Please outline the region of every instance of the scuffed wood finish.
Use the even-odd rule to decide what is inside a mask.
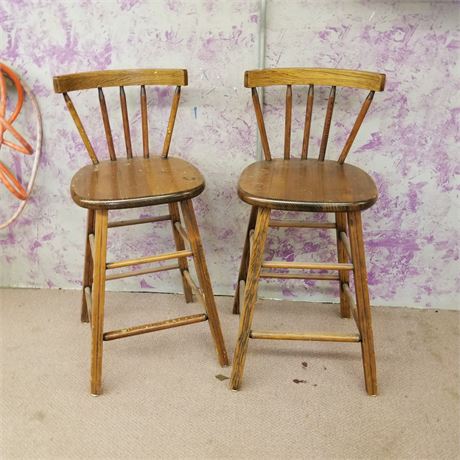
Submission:
[[[187,70],[183,69],[131,69],[127,70],[110,70],[86,72],[57,76],[53,77],[54,92],[59,93],[103,87],[130,86],[150,85],[183,86],[187,86],[188,83]]]
[[[93,147],[90,141],[78,114],[70,97],[67,93],[64,93],[64,97],[67,107],[78,130],[83,142],[94,165],[98,164],[99,162]]]
[[[100,105],[104,128],[105,133],[109,152],[110,159],[113,161],[116,160],[116,156],[115,151],[109,118],[106,103],[104,94],[102,88],[98,88],[99,98]]]
[[[265,160],[271,160],[271,154],[268,140],[264,121],[263,114],[260,103],[257,90],[256,88],[252,88],[252,96],[259,132],[262,146],[264,154]]]
[[[206,263],[204,252],[194,211],[191,199],[180,202],[185,226],[188,234],[191,248],[193,252],[195,267],[199,282],[200,288],[204,297],[206,311],[209,321],[210,330],[214,340],[220,365],[223,366],[228,366],[228,358],[222,333],[210,279]]]
[[[241,199],[252,206],[260,206],[283,210],[321,212],[339,212],[353,210],[363,210],[374,204],[378,196],[377,188],[371,177],[357,167],[346,164],[341,165],[334,161],[326,160],[322,162],[312,159],[303,160],[299,159],[292,159],[288,160],[274,159],[270,161],[259,161],[248,166],[241,174],[238,185],[238,193]]]
[[[249,262],[250,254],[250,233],[254,230],[257,217],[257,208],[252,206],[246,234],[240,266],[239,274],[234,299],[233,310],[233,314],[240,314],[240,301],[242,301],[242,298],[240,298],[240,291],[239,287],[242,281],[246,281]]]
[[[103,334],[103,341],[109,341],[132,336],[178,327],[206,321],[208,319],[206,314],[197,314],[193,315],[185,316],[154,323],[151,323],[107,332]]]
[[[107,210],[98,210],[95,214],[95,246],[94,269],[94,283],[92,293],[92,318],[91,322],[92,336],[91,361],[91,393],[98,396],[102,391],[102,367],[103,345],[103,332],[104,316],[106,260],[107,244],[108,214]]]
[[[371,313],[369,298],[363,236],[362,229],[361,213],[357,211],[348,213],[348,222],[352,255],[354,263],[354,274],[356,297],[356,303],[358,312],[359,326],[362,336],[362,340],[361,344],[366,391],[370,395],[377,395],[377,381]]]
[[[365,89],[376,91],[383,91],[385,84],[385,75],[373,72],[342,69],[308,68],[275,68],[270,69],[252,70],[245,72],[245,87],[251,88],[278,85],[308,85],[341,86]]]
[[[330,128],[335,100],[336,92],[336,87],[332,85],[328,101],[324,125],[323,129],[323,133],[320,148],[319,161],[324,161],[326,152],[327,144],[329,136]]]
[[[140,157],[129,159],[119,159],[115,161],[102,161],[95,167],[88,165],[79,170],[72,180],[71,187],[72,198],[80,207],[99,209],[119,209],[168,203],[195,197],[203,191],[205,185],[203,177],[197,168],[182,159],[176,158],[163,159],[158,156],[153,156],[147,159]]]
[[[314,97],[314,85],[310,85],[309,88],[307,97],[306,114],[305,119],[303,141],[301,158],[305,160],[308,156],[309,143],[311,127],[312,116]]]
[[[343,164],[350,150],[354,140],[360,128],[369,108],[374,96],[374,91],[371,91],[365,100],[355,122],[343,149],[339,158],[338,161],[341,164]]]
[[[145,85],[141,85],[140,94],[141,110],[142,128],[142,132],[143,154],[144,158],[149,158],[149,147],[148,124],[147,103],[147,99]]]
[[[342,240],[340,234],[347,231],[347,217],[345,213],[336,213],[336,227],[337,225],[336,233],[337,243],[338,263],[344,263],[348,262],[347,256],[346,249]],[[350,307],[347,296],[343,289],[343,283],[349,284],[349,271],[345,270],[340,270],[338,271],[340,283],[340,313],[342,318],[350,318]]]
[[[240,317],[239,331],[234,356],[232,372],[230,382],[230,388],[237,391],[240,387],[244,370],[248,344],[254,313],[255,304],[257,299],[257,292],[261,269],[266,239],[269,227],[270,213],[270,209],[266,208],[259,208],[254,233],[254,241],[249,264],[246,285],[244,292],[243,308]]]
[[[284,154],[284,159],[289,159],[290,157],[291,136],[292,114],[292,86],[287,84],[286,95],[285,120],[285,131]]]
[[[181,251],[185,250],[185,243],[184,239],[178,230],[175,224],[177,223],[181,223],[179,208],[177,203],[169,203],[169,211],[171,218],[172,230],[176,248],[177,251]],[[186,258],[179,258],[178,261],[183,287],[186,303],[193,302],[193,296],[192,291],[190,287],[185,278],[184,272],[189,270],[188,266],[188,262]]]
[[[94,210],[87,210],[87,222],[85,238],[85,248],[84,269],[82,287],[82,297],[81,318],[81,322],[89,323],[89,318],[87,305],[85,291],[86,288],[91,288],[93,280],[93,257],[91,251],[90,241],[89,238],[90,234],[94,234],[95,228],[95,214]]]
[[[171,108],[166,134],[163,147],[162,156],[163,158],[167,158],[169,152],[172,135],[174,127],[177,111],[180,99],[181,90],[180,86],[177,86],[173,98],[173,102]]]

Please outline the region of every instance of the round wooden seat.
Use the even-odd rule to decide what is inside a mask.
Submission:
[[[174,202],[190,199],[200,194],[205,186],[204,178],[196,167],[184,160],[172,157],[164,158],[156,156],[148,158],[138,157],[113,161],[103,161],[95,165],[88,165],[79,170],[74,176],[71,183],[71,194],[74,201],[81,207],[95,209],[119,209],[155,205]]]
[[[319,161],[315,159],[292,159],[288,160],[278,159],[259,161],[248,166],[241,174],[238,186],[238,194],[242,200],[254,206],[283,210],[321,212],[342,212],[362,210],[370,207],[377,201],[378,193],[375,183],[369,175],[358,167],[348,164],[340,164],[335,161]]]

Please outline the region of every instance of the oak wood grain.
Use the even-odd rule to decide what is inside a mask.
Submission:
[[[348,164],[341,165],[334,161],[326,160],[322,162],[312,159],[293,159],[287,160],[275,159],[271,161],[259,161],[248,166],[241,174],[238,185],[238,194],[243,201],[254,206],[262,206],[274,209],[319,212],[334,212],[365,209],[374,204],[378,196],[377,188],[371,177],[361,169]]]
[[[203,177],[198,169],[184,160],[172,157],[164,159],[158,156],[152,156],[149,158],[135,157],[131,159],[119,159],[115,161],[102,161],[96,166],[89,165],[79,170],[72,179],[71,193],[74,200],[80,207],[99,209],[120,209],[168,203],[195,197],[203,191],[205,184]]]
[[[380,73],[364,71],[341,69],[311,68],[270,68],[266,69],[245,71],[245,86],[249,88],[277,85],[317,85],[347,87],[366,89],[376,91],[383,91],[385,84],[385,75]]]
[[[270,213],[270,208],[259,208],[254,233],[254,241],[249,264],[247,278],[244,293],[243,307],[241,312],[238,335],[234,355],[233,365],[230,382],[230,388],[234,390],[238,390],[241,384],[244,370],[248,345],[257,297],[257,292],[260,276],[266,239],[269,227]]]
[[[183,69],[130,69],[126,70],[111,70],[84,72],[57,76],[53,77],[54,92],[59,93],[103,87],[126,86],[155,85],[178,86],[187,86],[188,82],[187,70]]]

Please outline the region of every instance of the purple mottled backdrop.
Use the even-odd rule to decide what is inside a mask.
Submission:
[[[11,228],[0,230],[1,286],[79,288],[82,266],[85,212],[70,201],[69,184],[72,173],[89,161],[61,98],[52,91],[52,75],[88,70],[145,67],[180,67],[189,69],[189,87],[184,89],[170,153],[196,163],[206,177],[207,189],[195,203],[216,294],[233,294],[249,208],[238,200],[235,189],[239,172],[255,158],[256,128],[249,91],[242,86],[244,70],[257,67],[261,13],[259,1],[179,0],[57,1],[0,0],[0,60],[13,67],[34,90],[40,102],[44,120],[44,150],[34,195],[22,216]],[[393,1],[299,1],[267,1],[266,36],[266,66],[314,66],[374,70],[388,74],[385,93],[378,93],[348,160],[368,171],[378,184],[381,199],[363,216],[372,304],[449,308],[459,308],[458,154],[460,104],[459,51],[460,45],[459,4],[455,2]],[[287,260],[334,260],[335,244],[325,231],[282,229],[271,231],[266,257]],[[131,230],[111,229],[109,259],[145,255],[171,248],[170,228],[158,223],[157,230],[147,225]],[[270,281],[261,286],[261,296],[314,300],[335,300],[335,288],[303,281]],[[336,157],[364,96],[358,92],[339,90],[328,156]],[[168,272],[114,282],[110,289],[180,292],[179,276]],[[159,150],[171,95],[167,89],[149,88],[151,146]],[[97,149],[107,155],[98,109],[96,93],[74,99]],[[265,110],[272,150],[282,152],[282,95],[272,89],[266,93]],[[293,151],[299,150],[306,88],[295,88]],[[25,178],[31,163],[2,149],[0,158]],[[318,145],[319,123],[327,93],[319,91],[312,146]],[[33,140],[33,120],[30,105],[16,125]],[[14,203],[0,186],[0,219],[6,215]],[[132,122],[141,117],[134,93],[128,93]],[[111,125],[119,133],[121,118],[118,111]],[[116,94],[108,92],[108,102],[114,109]],[[140,150],[139,130],[134,130],[135,146]],[[114,138],[121,151],[123,140],[120,133]]]

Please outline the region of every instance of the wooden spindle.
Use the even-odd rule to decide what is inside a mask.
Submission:
[[[91,159],[94,165],[99,163],[99,162],[94,150],[89,139],[78,114],[73,104],[69,95],[65,91],[63,94],[67,107],[78,130],[86,148]]]
[[[291,134],[292,114],[292,85],[287,85],[286,92],[286,96],[285,119],[285,132],[284,155],[284,159],[289,159],[290,157]]]
[[[259,99],[257,89],[252,87],[252,95],[259,131],[261,139],[261,142],[264,153],[265,160],[271,160],[271,155],[267,136],[264,121]]]
[[[324,161],[326,150],[330,129],[331,122],[335,99],[336,91],[336,87],[332,85],[328,101],[327,108],[321,143],[319,157],[319,161]]]
[[[123,86],[120,86],[120,101],[122,113],[123,126],[124,132],[125,142],[127,155],[128,159],[133,157],[132,152],[131,138],[130,134],[129,123],[128,112],[125,92]]]
[[[106,137],[110,158],[112,161],[116,161],[116,157],[113,140],[110,123],[107,108],[105,98],[103,91],[101,87],[98,88],[100,106]]]
[[[163,146],[162,157],[167,158],[169,151],[175,121],[181,93],[181,87],[177,86],[174,94],[171,109],[170,115],[168,123],[167,130]]]
[[[311,127],[312,115],[314,96],[314,85],[310,85],[309,87],[307,99],[306,112],[304,130],[304,134],[303,141],[301,158],[305,160],[308,156],[308,152],[310,133]]]
[[[148,128],[147,105],[147,99],[145,85],[141,85],[140,93],[141,107],[142,129],[143,150],[143,154],[144,158],[149,158],[149,147]]]
[[[345,144],[345,145],[338,160],[339,164],[343,164],[349,152],[358,132],[365,117],[372,101],[375,93],[374,91],[370,91],[362,106],[360,111]]]

